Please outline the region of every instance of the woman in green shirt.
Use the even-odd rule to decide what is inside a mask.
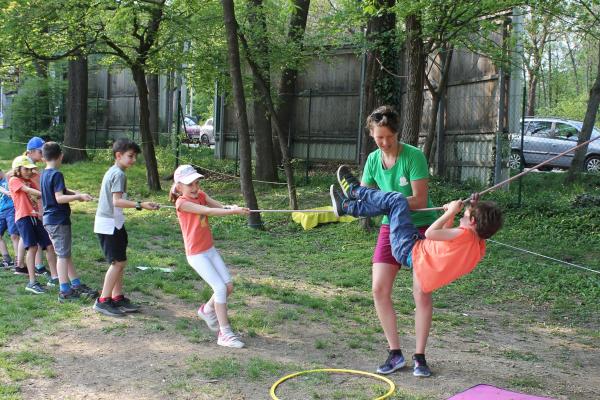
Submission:
[[[399,141],[399,116],[391,106],[380,106],[367,119],[367,127],[378,148],[368,156],[363,172],[361,182],[362,186],[376,187],[383,191],[393,191],[402,193],[407,199],[411,209],[433,207],[428,195],[429,170],[425,156],[418,148]],[[401,368],[406,364],[401,351],[396,316],[391,297],[395,278],[401,266],[393,257],[390,245],[388,216],[383,218],[372,262],[372,289],[376,311],[385,334],[390,349],[388,359],[377,369],[377,373],[388,374]],[[417,375],[417,365],[424,368],[419,368],[419,376],[426,376],[430,374],[424,358],[425,347],[431,323],[432,304],[430,295],[423,294],[421,290],[413,291],[416,305],[415,324],[416,337],[415,366],[415,375]],[[411,216],[414,223],[422,234],[437,217],[436,212],[412,212]]]

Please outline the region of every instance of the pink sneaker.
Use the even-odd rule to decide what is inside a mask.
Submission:
[[[199,308],[197,312],[198,315],[201,319],[205,321],[207,325],[210,330],[215,332],[219,330],[219,325],[216,313],[214,311],[211,313],[205,313],[204,310],[205,304],[202,304]]]
[[[235,348],[242,348],[246,345],[241,341],[238,338],[234,333],[222,335],[219,331],[217,344],[221,346]]]

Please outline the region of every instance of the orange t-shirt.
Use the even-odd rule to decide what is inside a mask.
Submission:
[[[27,186],[37,190],[39,190],[39,185],[36,184],[35,180],[31,180],[18,177],[11,177],[9,181],[9,189],[14,203],[15,211],[15,221],[28,216],[39,217],[41,216],[39,205],[39,198],[34,201],[30,198],[28,194],[21,190],[22,186]]]
[[[177,199],[175,205],[184,241],[186,255],[190,256],[201,253],[209,249],[213,246],[213,240],[207,216],[180,211],[181,205],[186,202],[191,202],[197,204],[207,206],[206,194],[200,190],[197,199],[189,198],[182,196]]]
[[[431,292],[450,283],[473,270],[485,254],[485,240],[479,238],[473,230],[462,228],[463,232],[450,241],[436,241],[428,239],[417,240],[412,251],[412,259],[414,271],[423,291],[427,293]]]

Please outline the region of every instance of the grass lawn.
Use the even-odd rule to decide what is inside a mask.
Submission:
[[[0,271],[0,399],[58,398],[135,399],[267,399],[270,386],[281,377],[292,372],[319,367],[348,368],[371,371],[385,359],[386,344],[373,307],[370,289],[370,260],[377,233],[363,231],[358,223],[328,224],[306,231],[291,221],[289,214],[262,214],[265,230],[248,229],[244,217],[210,218],[216,245],[234,274],[235,290],[230,303],[232,326],[241,332],[248,348],[237,351],[217,347],[215,337],[195,315],[196,306],[210,297],[211,291],[187,264],[174,209],[163,209],[157,212],[126,210],[126,224],[129,235],[128,266],[125,276],[125,292],[143,305],[143,312],[120,320],[97,315],[85,301],[59,305],[56,290],[37,297],[24,290],[27,278]],[[485,258],[474,272],[435,293],[432,335],[428,345],[428,359],[435,375],[429,379],[416,379],[408,367],[390,376],[398,388],[392,399],[444,399],[475,384],[484,383],[555,398],[600,398],[600,276],[490,243]],[[584,176],[573,186],[565,187],[558,173],[531,173],[524,178],[523,206],[516,206],[516,185],[485,197],[499,202],[506,213],[505,227],[492,239],[600,271],[600,176]],[[368,378],[318,374],[286,381],[277,392],[281,399],[371,399],[386,392],[386,386]],[[99,288],[107,268],[93,230],[95,203],[72,203],[73,258],[85,284]],[[111,164],[111,153],[99,150],[89,162],[63,166],[67,186],[97,196],[103,174]],[[410,273],[399,272],[394,295],[403,350],[409,358],[414,348],[413,308]],[[333,167],[326,166],[314,172],[306,185],[302,168],[298,168],[298,191],[301,209],[329,205],[328,188],[334,182]],[[238,181],[216,174],[208,174],[201,186],[213,197],[228,203],[243,204]],[[145,198],[165,204],[170,183],[164,180],[160,194],[147,192],[143,160],[127,172],[129,198]],[[235,174],[236,163],[213,159],[209,149],[182,149],[183,159],[225,174]],[[433,179],[430,190],[434,205],[465,196],[480,187],[450,184]],[[254,184],[261,208],[287,208],[286,187]],[[0,168],[6,170],[24,146],[0,143]],[[160,176],[172,174],[174,162],[172,150],[158,149]],[[173,267],[175,272],[141,271],[136,266]]]

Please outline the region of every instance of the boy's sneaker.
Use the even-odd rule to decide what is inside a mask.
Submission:
[[[124,313],[132,313],[137,312],[141,309],[140,308],[139,306],[131,302],[128,298],[124,297],[117,301],[112,300],[113,306],[118,309]]]
[[[76,287],[72,287],[73,291],[78,293],[80,297],[85,298],[91,299],[95,299],[99,297],[99,294],[97,290],[91,288],[84,284],[80,284],[80,285]]]
[[[61,302],[72,301],[76,300],[80,298],[80,294],[76,291],[71,289],[67,292],[60,292],[58,296],[58,301]]]
[[[9,257],[4,257],[1,263],[1,267],[4,269],[9,269],[15,265],[15,264],[11,258]]]
[[[221,346],[235,348],[243,348],[245,345],[236,335],[232,333],[230,334],[223,334],[219,331],[217,344]]]
[[[352,173],[349,167],[345,165],[341,165],[337,171],[337,179],[340,186],[345,196],[351,199],[355,197],[352,194],[352,188],[355,186],[360,186],[360,182]]]
[[[346,214],[346,213],[343,209],[343,203],[346,199],[340,192],[335,189],[334,185],[330,185],[330,197],[332,202],[333,210],[334,214],[338,217],[340,217]]]
[[[41,267],[36,266],[35,269],[35,274],[38,276],[43,276],[50,277],[50,273],[48,271],[44,266],[39,266]]]
[[[215,332],[219,330],[219,325],[217,317],[215,312],[207,313],[204,310],[205,304],[202,304],[199,308],[197,312],[198,316],[203,320],[205,321],[208,327],[211,331],[215,331]]]
[[[404,367],[406,363],[403,355],[393,351],[389,351],[388,357],[384,364],[380,365],[377,369],[377,373],[382,374],[389,374]]]
[[[424,356],[418,356],[414,355],[413,358],[414,362],[413,375],[419,377],[427,377],[431,376],[431,371],[427,364]]]
[[[59,279],[57,278],[49,278],[46,284],[49,287],[55,287],[59,285]]]
[[[93,309],[98,312],[105,315],[115,317],[123,317],[125,314],[118,308],[114,307],[112,300],[101,303],[97,298],[93,308]]]
[[[14,269],[14,274],[19,275],[28,275],[28,269],[25,267],[18,267],[17,265]]]
[[[45,289],[37,282],[33,282],[32,284],[31,282],[27,284],[26,289],[26,290],[35,294],[42,294],[46,293]]]

